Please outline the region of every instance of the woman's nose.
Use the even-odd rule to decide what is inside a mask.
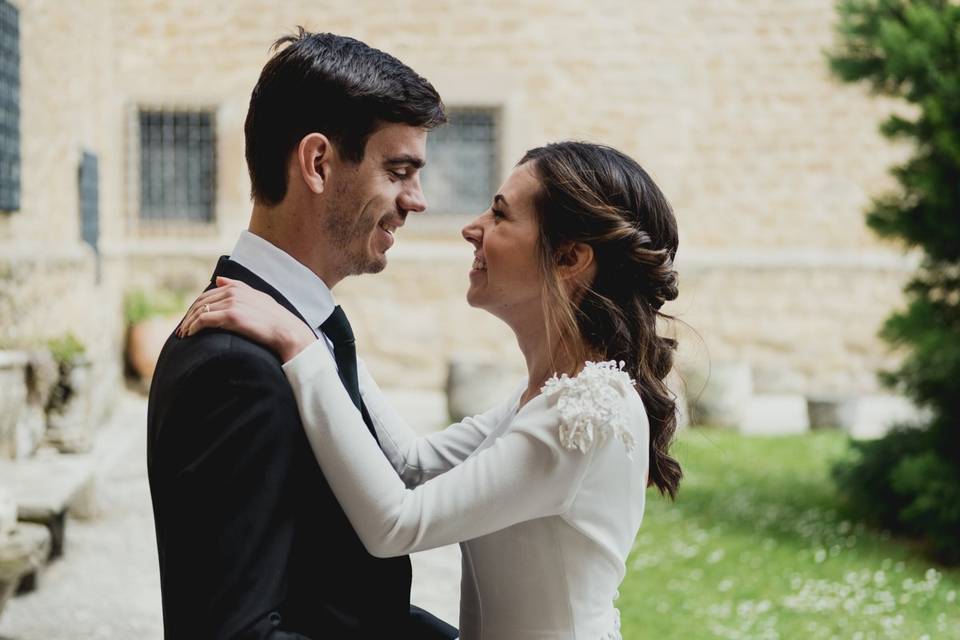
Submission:
[[[483,234],[483,228],[480,223],[482,216],[467,224],[462,230],[462,235],[464,239],[472,244],[477,248],[481,246]]]

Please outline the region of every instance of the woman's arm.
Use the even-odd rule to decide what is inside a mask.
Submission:
[[[400,555],[475,538],[530,519],[563,513],[573,500],[593,453],[566,450],[560,446],[557,434],[558,413],[541,395],[520,412],[506,435],[457,466],[411,490],[406,488],[364,427],[361,416],[341,385],[334,365],[318,345],[313,345],[283,366],[298,402],[307,437],[330,485],[364,545],[374,555],[383,557]]]
[[[468,457],[480,444],[509,408],[503,404],[485,413],[453,425],[442,431],[422,438],[411,430],[388,402],[361,362],[358,368],[361,391],[385,451],[395,468],[409,486],[414,486],[448,470]],[[239,333],[271,349],[283,362],[287,362],[308,346],[317,342],[316,336],[303,322],[270,297],[237,280],[217,277],[217,287],[202,293],[191,306],[177,330],[179,337],[190,336],[206,328],[219,328]]]
[[[407,487],[413,487],[449,470],[463,461],[474,452],[511,409],[523,388],[518,388],[517,393],[506,401],[477,416],[468,417],[439,431],[423,436],[417,434],[394,408],[361,362],[359,368],[360,387],[364,402],[374,422],[382,448]]]

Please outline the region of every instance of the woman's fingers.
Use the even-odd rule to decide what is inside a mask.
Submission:
[[[222,327],[227,321],[229,317],[229,310],[215,310],[200,314],[192,320],[192,322],[184,327],[184,335],[189,337],[204,329]]]
[[[234,330],[245,326],[244,318],[253,317],[250,313],[237,317],[238,309],[261,313],[272,304],[277,304],[268,295],[258,291],[240,281],[218,276],[215,281],[216,287],[204,292],[193,302],[177,329],[177,336],[182,337],[190,336],[205,328],[225,328]]]
[[[217,303],[231,300],[236,296],[237,292],[233,284],[243,284],[226,278],[217,277],[218,285],[221,285],[220,281],[224,281],[222,285],[204,292],[190,305],[184,318],[178,327],[177,334],[181,336],[186,334],[184,330],[198,314],[208,312],[216,308]]]

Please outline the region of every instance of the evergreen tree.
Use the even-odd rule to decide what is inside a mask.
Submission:
[[[832,72],[846,82],[867,82],[876,93],[902,99],[914,106],[909,117],[893,115],[880,125],[884,136],[913,142],[913,157],[891,171],[899,183],[895,191],[875,199],[866,221],[879,235],[901,241],[907,247],[922,252],[922,263],[905,289],[907,306],[889,317],[881,331],[882,338],[907,353],[899,369],[882,374],[883,381],[929,411],[930,417],[920,428],[900,428],[879,441],[856,444],[857,456],[834,471],[840,487],[855,508],[897,531],[924,536],[943,560],[960,562],[960,3],[956,0],[840,0],[837,46],[827,55]]]

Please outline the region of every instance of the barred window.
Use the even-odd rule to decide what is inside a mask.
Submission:
[[[14,211],[20,208],[20,57],[19,14],[17,8],[5,0],[0,0],[0,211]]]
[[[207,223],[214,220],[216,161],[213,111],[159,110],[140,109],[139,114],[140,169],[140,200],[139,214],[141,222],[170,221]]]
[[[498,120],[496,111],[492,109],[460,108],[448,110],[449,123],[430,132],[427,142],[428,167],[423,174],[423,187],[430,211],[445,214],[478,214],[488,208],[498,185]]]

